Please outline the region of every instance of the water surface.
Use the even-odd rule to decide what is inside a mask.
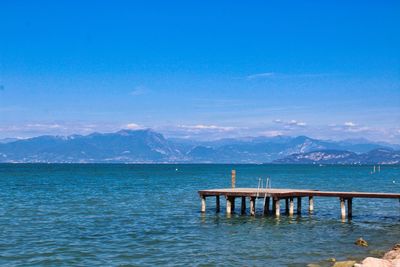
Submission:
[[[372,199],[353,199],[353,221],[343,223],[340,218],[339,200],[335,198],[315,198],[315,212],[310,216],[306,211],[300,216],[288,217],[284,215],[279,219],[261,216],[262,201],[257,202],[258,217],[235,215],[229,218],[222,212],[216,215],[213,200],[208,198],[206,215],[200,213],[200,201],[196,191],[202,189],[228,187],[230,183],[230,169],[237,169],[237,187],[257,187],[258,177],[272,177],[272,187],[332,190],[400,192],[400,166],[383,166],[380,173],[370,174],[372,166],[321,166],[265,165],[122,165],[0,164],[0,266],[83,266],[99,265],[114,266],[195,265],[256,266],[304,266],[308,263],[328,264],[325,259],[333,257],[338,259],[359,258],[387,249],[400,240],[400,204],[398,200]],[[369,242],[369,248],[361,248],[354,245],[354,241],[361,236]],[[221,211],[226,207],[222,198]],[[307,209],[306,201],[302,206]]]

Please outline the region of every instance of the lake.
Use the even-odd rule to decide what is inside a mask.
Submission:
[[[382,166],[379,173],[371,174],[372,166],[319,166],[297,165],[173,165],[76,164],[0,164],[0,265],[11,266],[152,266],[156,265],[209,266],[304,266],[311,262],[329,266],[327,259],[332,257],[339,260],[351,258],[358,259],[386,250],[400,240],[400,204],[398,200],[382,199],[353,199],[353,219],[343,223],[340,218],[339,200],[335,198],[315,198],[314,213],[309,216],[305,200],[302,215],[290,218],[283,213],[279,219],[272,216],[262,216],[262,201],[257,201],[257,216],[235,214],[228,218],[224,211],[225,201],[221,199],[221,213],[215,214],[215,202],[207,200],[207,210],[205,214],[200,213],[200,201],[197,190],[230,187],[230,169],[237,169],[236,187],[257,187],[259,178],[271,177],[272,188],[292,188],[351,191],[400,192],[400,166]],[[354,245],[355,240],[361,236],[369,242],[369,247],[365,248]],[[239,201],[235,208],[240,210]]]

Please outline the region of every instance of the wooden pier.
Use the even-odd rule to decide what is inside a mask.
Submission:
[[[294,202],[296,199],[297,207],[296,211],[299,215],[302,210],[302,198],[308,198],[308,211],[312,213],[314,209],[314,197],[334,197],[339,199],[341,215],[342,219],[348,218],[352,218],[352,202],[353,198],[381,198],[396,199],[400,200],[400,193],[383,193],[361,192],[350,192],[328,191],[310,190],[288,189],[243,188],[229,188],[227,189],[220,189],[202,190],[198,191],[201,199],[201,211],[206,212],[206,198],[215,197],[216,205],[216,211],[220,212],[220,197],[223,196],[226,200],[226,213],[231,215],[235,210],[235,201],[237,198],[241,199],[241,213],[246,215],[246,199],[249,199],[249,212],[253,217],[255,214],[255,203],[256,199],[263,199],[264,214],[269,214],[271,213],[278,217],[280,216],[281,208],[281,201],[285,200],[285,211],[290,216],[294,214]],[[269,206],[272,201],[272,207]],[[346,211],[346,203],[347,205],[347,214]]]

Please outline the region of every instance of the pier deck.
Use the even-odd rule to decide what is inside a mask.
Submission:
[[[294,210],[294,199],[297,199],[297,213],[301,213],[301,201],[303,197],[308,197],[309,203],[309,212],[313,212],[314,208],[314,197],[337,197],[340,201],[342,219],[346,217],[346,201],[347,203],[347,215],[350,219],[352,216],[352,198],[373,198],[400,199],[400,193],[386,193],[364,192],[321,191],[317,190],[288,189],[242,188],[227,188],[223,189],[198,190],[202,202],[201,212],[205,212],[206,206],[206,198],[211,197],[216,197],[216,211],[220,212],[220,196],[224,196],[226,199],[226,212],[229,214],[234,212],[236,198],[241,198],[241,213],[246,214],[246,198],[250,199],[250,214],[255,216],[255,199],[260,198],[264,199],[264,214],[268,214],[272,211],[276,216],[280,216],[280,200],[285,200],[286,206],[286,213],[293,216]],[[272,207],[270,210],[270,200],[272,200]]]
[[[255,197],[264,198],[265,194],[271,197],[276,197],[280,198],[289,197],[321,196],[322,197],[332,197],[355,198],[355,197],[362,198],[396,198],[400,199],[400,193],[386,193],[364,192],[354,192],[332,191],[307,190],[297,189],[267,189],[259,188],[261,189],[253,188],[229,188],[225,189],[218,189],[202,190],[198,191],[200,196],[238,196]]]

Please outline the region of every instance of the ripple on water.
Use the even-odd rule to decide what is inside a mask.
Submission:
[[[229,173],[232,165],[179,165],[179,173],[173,165],[13,165],[2,164],[0,168],[0,247],[0,265],[11,266],[86,266],[90,265],[135,266],[171,265],[226,266],[238,265],[303,266],[314,261],[322,266],[331,264],[325,260],[329,258],[345,259],[352,257],[360,258],[387,249],[400,240],[400,206],[397,201],[385,200],[353,200],[354,217],[351,222],[342,223],[339,217],[339,203],[337,199],[315,198],[315,212],[311,215],[304,213],[300,216],[275,218],[262,216],[261,202],[257,203],[258,216],[254,217],[233,214],[230,218],[223,213],[215,214],[214,202],[207,200],[207,214],[200,214],[197,190],[206,188],[225,187],[230,183]],[[238,165],[237,170],[237,186],[255,187],[260,176],[271,176],[274,187],[291,187],[333,190],[369,191],[372,187],[387,192],[395,192],[399,189],[393,186],[392,177],[400,177],[400,169],[386,166],[379,175],[369,176],[370,166],[327,166],[323,168],[315,166],[245,165]],[[354,245],[354,241],[361,236],[369,242],[369,248],[361,248]],[[220,209],[224,212],[225,204],[222,200]]]

